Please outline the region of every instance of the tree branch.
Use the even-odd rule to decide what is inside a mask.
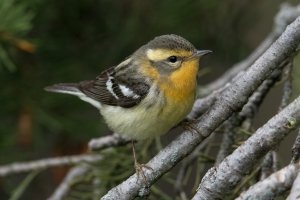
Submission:
[[[237,198],[234,200],[258,200],[273,199],[278,196],[290,189],[299,171],[300,166],[300,162],[296,164],[292,164],[274,173],[265,179],[259,182],[252,186],[246,191],[244,192]]]
[[[278,114],[272,118],[262,127],[255,132],[244,144],[239,147],[221,163],[218,167],[214,167],[209,170],[203,178],[196,194],[193,199],[197,200],[204,199],[220,199],[238,184],[242,178],[246,175],[267,152],[281,142],[284,137],[298,126],[300,122],[300,96]]]
[[[288,197],[287,196],[287,200],[296,200],[300,198],[300,173],[298,169],[298,174],[292,186],[291,192],[290,193]]]

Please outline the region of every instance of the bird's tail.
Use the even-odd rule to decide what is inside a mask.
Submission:
[[[48,86],[44,88],[47,91],[52,92],[69,94],[74,95],[78,97],[82,100],[89,103],[98,109],[101,108],[101,103],[98,101],[89,97],[85,94],[79,89],[79,84],[77,83],[58,83],[60,84],[55,84],[51,86]]]
[[[84,94],[79,90],[79,85],[76,83],[58,83],[60,84],[56,84],[49,86],[45,87],[44,89],[49,92],[63,93],[68,94],[74,95],[76,96],[80,96]]]

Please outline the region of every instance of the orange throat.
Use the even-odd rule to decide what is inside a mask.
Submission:
[[[183,63],[181,67],[177,70],[175,71],[166,79],[163,82],[160,86],[161,90],[165,93],[166,97],[173,100],[173,101],[182,102],[186,101],[191,98],[195,99],[195,94],[196,90],[197,82],[196,78],[198,70],[198,60],[194,59],[196,60],[191,60]]]

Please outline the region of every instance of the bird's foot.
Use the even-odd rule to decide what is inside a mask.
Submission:
[[[146,177],[145,174],[144,170],[146,169],[154,171],[153,170],[153,169],[145,164],[141,164],[137,162],[135,162],[135,168],[137,175],[137,180],[141,179],[140,178],[141,176],[145,185],[148,185],[148,182]]]
[[[195,133],[200,134],[196,126],[194,124],[198,121],[195,119],[185,119],[181,122],[181,126],[185,129],[193,133]]]

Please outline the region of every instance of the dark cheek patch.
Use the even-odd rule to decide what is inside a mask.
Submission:
[[[154,65],[157,69],[161,75],[167,75],[176,70],[177,69],[173,67],[168,65],[165,61],[157,61],[159,62],[155,62]]]

